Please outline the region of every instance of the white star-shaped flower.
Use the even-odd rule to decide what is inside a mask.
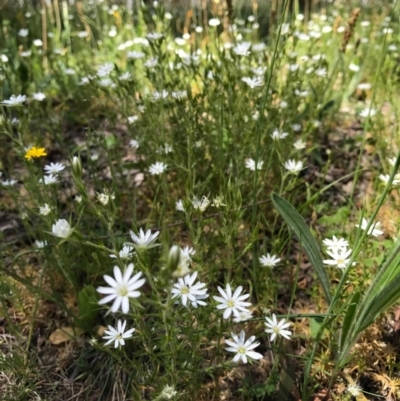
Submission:
[[[281,258],[279,258],[275,255],[270,255],[268,252],[266,255],[262,255],[259,259],[260,264],[265,267],[275,267],[281,260]]]
[[[149,170],[150,174],[154,175],[158,175],[163,173],[167,168],[167,165],[161,162],[156,162],[149,167]]]
[[[231,314],[238,316],[241,311],[246,311],[248,306],[252,304],[249,302],[244,302],[245,299],[249,298],[250,294],[245,294],[241,295],[243,288],[242,286],[239,286],[232,295],[232,290],[230,284],[227,284],[225,290],[218,286],[218,291],[222,297],[217,296],[213,296],[214,300],[218,301],[217,309],[224,309],[223,318],[228,319]]]
[[[233,359],[233,362],[237,363],[241,360],[242,362],[246,364],[248,360],[247,358],[253,359],[257,360],[263,358],[263,355],[252,350],[258,347],[260,343],[255,341],[255,336],[251,336],[246,342],[245,339],[245,334],[244,329],[240,331],[239,336],[231,332],[232,340],[225,340],[225,343],[230,346],[225,349],[229,352],[237,353],[236,354]]]
[[[271,319],[267,317],[266,318],[266,322],[264,323],[266,327],[265,331],[270,334],[271,334],[270,341],[272,342],[278,337],[276,336],[281,336],[287,339],[289,339],[292,334],[292,332],[286,329],[290,326],[290,322],[286,323],[286,319],[281,319],[278,323],[278,321],[275,314],[273,314]]]
[[[99,301],[100,305],[113,301],[111,311],[115,313],[121,307],[123,313],[129,313],[129,298],[137,298],[142,294],[137,290],[145,284],[145,279],[141,278],[143,272],[138,272],[132,277],[134,266],[131,262],[127,267],[123,275],[118,266],[114,266],[114,279],[110,276],[106,275],[103,276],[104,280],[108,283],[110,287],[97,287],[97,292],[107,295]]]
[[[112,326],[108,325],[108,329],[103,332],[107,335],[102,337],[103,339],[108,340],[104,345],[108,345],[114,342],[114,347],[118,349],[118,346],[124,346],[125,344],[125,339],[128,339],[132,337],[133,333],[135,330],[135,328],[132,328],[126,331],[125,330],[126,325],[126,321],[122,322],[121,320],[118,320],[117,324],[117,328],[113,328]]]
[[[376,237],[382,235],[384,232],[380,230],[379,229],[379,228],[381,225],[380,221],[372,224],[368,231],[368,235],[371,235]],[[362,230],[366,230],[369,223],[369,220],[365,218],[362,219],[361,228]],[[357,227],[361,227],[357,224],[355,226]]]
[[[246,168],[250,169],[251,171],[255,171],[256,169],[256,165],[255,160],[249,158],[245,160],[245,164]],[[263,166],[264,161],[258,161],[257,164],[257,170],[261,170]]]
[[[341,269],[342,269],[346,268],[350,260],[350,257],[352,250],[345,247],[341,248],[332,250],[327,250],[327,254],[333,259],[325,260],[324,259],[323,263],[328,265],[335,266]]]
[[[153,234],[152,234],[150,229],[145,232],[147,233],[144,233],[143,229],[140,229],[138,235],[136,235],[131,229],[130,233],[133,243],[134,241],[134,246],[138,249],[147,249],[152,248],[157,246],[159,245],[154,243],[159,234],[159,230]]]
[[[194,272],[192,275],[188,274],[183,278],[179,278],[177,283],[175,283],[172,290],[173,298],[180,298],[182,305],[186,307],[189,300],[195,308],[199,305],[207,305],[202,299],[208,298],[207,289],[203,287],[207,284],[199,282],[195,284],[194,283],[197,277],[198,272]]]

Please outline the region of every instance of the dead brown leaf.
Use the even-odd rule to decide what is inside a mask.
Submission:
[[[63,327],[57,329],[50,334],[49,339],[50,343],[54,345],[58,345],[75,339],[77,336],[81,336],[84,332],[84,330],[79,328],[67,327]]]

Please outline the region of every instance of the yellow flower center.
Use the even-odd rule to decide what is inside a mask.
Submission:
[[[123,297],[127,295],[128,293],[128,288],[124,286],[122,287],[120,287],[118,293],[119,291],[119,296],[122,296]]]
[[[228,299],[227,304],[229,308],[233,308],[235,306],[235,302],[233,300],[229,300]]]
[[[181,294],[184,294],[185,295],[189,293],[189,290],[187,286],[183,287],[181,289]]]
[[[241,354],[245,354],[246,352],[246,348],[243,346],[239,346],[237,350],[238,353]]]

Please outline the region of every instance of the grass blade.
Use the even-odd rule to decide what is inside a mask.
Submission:
[[[318,245],[301,215],[297,211],[294,207],[283,198],[276,193],[272,193],[272,202],[285,221],[294,232],[301,242],[312,265],[322,285],[327,302],[330,303],[331,297],[329,279],[324,266],[322,256]]]

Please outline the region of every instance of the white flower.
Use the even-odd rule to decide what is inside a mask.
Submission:
[[[307,97],[309,93],[309,91],[307,90],[302,91],[297,89],[296,88],[294,92],[297,96],[302,97]]]
[[[194,196],[192,201],[191,202],[194,209],[200,211],[200,212],[204,212],[206,210],[210,203],[210,200],[207,198],[209,197],[203,196],[200,200],[195,196]]]
[[[271,138],[276,141],[286,138],[289,134],[286,132],[281,132],[280,130],[276,129],[275,129],[271,135]]]
[[[174,398],[178,393],[173,386],[166,385],[161,392],[159,397],[157,397],[157,399],[164,400],[170,400]]]
[[[58,219],[55,224],[52,225],[52,234],[57,237],[62,238],[67,238],[71,234],[73,230],[68,222],[64,219]]]
[[[379,177],[379,178],[385,185],[389,182],[390,176],[389,174],[387,175],[380,174]],[[400,184],[400,174],[396,174],[393,179],[392,184],[394,186],[396,186]]]
[[[372,224],[368,231],[368,235],[371,235],[376,237],[383,234],[384,232],[378,229],[381,225],[381,223],[379,222],[375,222],[377,223]],[[366,230],[369,223],[369,220],[365,218],[362,219],[361,228],[362,230]],[[357,224],[354,226],[359,227],[361,227]]]
[[[133,333],[135,330],[135,328],[132,328],[126,331],[125,330],[126,324],[126,320],[123,322],[119,319],[117,323],[117,328],[113,328],[112,326],[108,325],[109,330],[105,330],[104,333],[108,335],[102,337],[103,339],[108,340],[104,345],[108,345],[114,342],[114,347],[118,349],[118,346],[124,346],[125,344],[125,339],[128,339],[132,337]]]
[[[192,275],[188,274],[183,278],[179,278],[177,283],[175,283],[172,289],[173,298],[180,298],[183,306],[187,306],[188,301],[191,302],[192,306],[196,308],[199,305],[207,305],[202,299],[208,298],[207,289],[203,287],[207,284],[199,282],[195,284],[194,283],[197,277],[198,272],[194,272]]]
[[[33,93],[32,95],[32,99],[39,101],[43,101],[46,97],[46,95],[45,94],[41,92],[36,92],[38,93]]]
[[[149,249],[157,246],[159,245],[154,243],[159,234],[159,230],[153,234],[152,234],[150,229],[147,230],[145,234],[142,229],[140,229],[138,235],[138,237],[131,229],[130,233],[132,240],[134,243],[136,248],[139,249]]]
[[[79,85],[85,85],[89,83],[90,83],[90,78],[88,77],[82,77],[80,83],[79,81]]]
[[[63,170],[65,169],[65,165],[61,163],[51,163],[48,165],[44,166],[45,173],[48,174],[52,174],[54,175],[59,173]]]
[[[328,248],[326,249],[333,251],[337,251],[343,248],[347,248],[349,246],[349,242],[343,238],[338,238],[335,236],[333,236],[331,240],[327,238],[323,240],[323,244]]]
[[[220,303],[217,307],[217,309],[224,309],[223,318],[228,319],[233,312],[233,316],[238,316],[241,311],[245,311],[251,304],[250,302],[244,302],[245,299],[249,298],[250,294],[245,294],[241,295],[243,288],[242,286],[239,286],[232,295],[232,290],[230,284],[227,284],[225,290],[218,286],[218,291],[222,297],[217,296],[213,296],[214,300]]]
[[[286,323],[286,319],[282,319],[278,322],[275,314],[273,314],[271,319],[267,317],[266,318],[266,322],[264,323],[266,327],[265,331],[269,334],[271,334],[270,341],[273,342],[277,337],[279,335],[287,339],[289,339],[292,334],[292,332],[286,329],[290,326],[290,322]]]
[[[23,37],[24,37],[28,36],[29,32],[29,30],[27,29],[20,29],[18,33],[18,36]]]
[[[253,75],[260,76],[264,76],[266,69],[266,67],[260,66],[256,67],[251,67],[251,71],[255,74]]]
[[[46,185],[49,185],[54,184],[58,182],[58,177],[52,174],[48,174],[50,175],[44,175],[44,178],[39,180],[39,183]]]
[[[186,246],[183,248],[181,248],[181,260],[186,260],[189,262],[191,262],[192,261],[191,256],[195,254],[196,252],[193,247]]]
[[[396,157],[391,157],[393,158],[389,158],[387,159],[389,163],[393,168],[396,162]]]
[[[133,247],[129,245],[124,245],[122,249],[119,252],[119,258],[124,259],[128,259],[132,257]],[[117,256],[112,254],[112,255],[109,256],[112,258],[117,258]]]
[[[365,118],[369,117],[373,117],[378,112],[374,109],[369,107],[364,109],[359,112],[359,116]]]
[[[131,75],[129,72],[124,72],[126,73],[121,74],[118,79],[121,81],[126,81],[130,80],[132,76]]]
[[[98,77],[105,77],[109,75],[114,69],[114,64],[112,63],[104,63],[106,64],[100,65],[97,69],[97,73]]]
[[[130,147],[137,149],[139,148],[139,142],[137,140],[133,139],[129,142]]]
[[[164,35],[161,33],[155,32],[151,32],[146,35],[146,38],[151,41],[155,41],[161,39]]]
[[[134,124],[137,120],[138,122],[139,117],[135,115],[131,116],[128,116],[127,118],[128,124]]]
[[[48,245],[47,241],[45,241],[35,240],[35,244],[37,248],[41,249]]]
[[[353,383],[348,386],[346,391],[351,395],[351,396],[356,397],[360,396],[362,393],[362,389],[358,383]]]
[[[247,363],[247,358],[253,359],[257,360],[263,358],[263,355],[252,350],[258,347],[260,343],[255,341],[255,336],[251,336],[246,342],[245,339],[245,333],[242,329],[238,337],[235,333],[231,333],[231,335],[233,340],[225,340],[225,342],[229,347],[225,349],[229,352],[233,352],[237,354],[233,357],[233,362],[237,363],[241,360],[243,363]]]
[[[139,59],[144,57],[146,55],[142,52],[138,51],[130,51],[128,52],[127,53],[127,58],[130,59]]]
[[[281,260],[281,258],[279,258],[275,255],[270,255],[268,252],[266,255],[262,255],[259,259],[259,263],[260,262],[262,266],[267,267],[275,267]]]
[[[88,36],[88,32],[86,31],[79,31],[77,34],[78,37],[80,38],[84,38]]]
[[[156,101],[161,99],[165,99],[169,96],[169,92],[166,90],[162,90],[161,92],[155,91],[153,92],[152,97],[153,101]]]
[[[251,42],[240,42],[234,47],[232,49],[233,52],[238,55],[245,56],[249,55],[251,46],[252,45]]]
[[[266,47],[265,43],[261,42],[262,43],[257,43],[253,44],[252,49],[253,52],[258,52],[256,53],[264,51]]]
[[[102,193],[98,193],[97,196],[98,201],[104,206],[106,206],[108,204],[110,197],[108,194]]]
[[[147,68],[155,68],[153,67],[157,66],[158,62],[158,58],[156,57],[148,59],[144,62],[144,66]]]
[[[219,25],[220,25],[221,22],[220,21],[218,18],[211,18],[209,21],[209,25],[213,27],[215,27]]]
[[[302,139],[298,139],[300,140],[295,141],[293,145],[293,147],[297,150],[301,150],[306,148],[306,141],[305,143]]]
[[[178,199],[180,200],[176,201],[175,208],[177,211],[181,211],[183,212],[185,211],[183,201],[182,199]]]
[[[46,202],[43,206],[39,207],[39,214],[45,216],[46,216],[51,212],[51,208]]]
[[[322,77],[326,77],[327,73],[327,69],[325,68],[319,68],[315,70],[315,74],[318,76]]]
[[[13,95],[12,94],[9,100],[4,100],[0,103],[2,104],[9,107],[18,106],[25,102],[27,98],[25,95],[16,95],[18,96]]]
[[[357,85],[357,88],[360,90],[370,90],[372,86],[370,83],[361,83]]]
[[[121,307],[123,313],[127,314],[129,311],[129,298],[137,298],[142,294],[137,290],[145,284],[145,279],[141,278],[143,272],[138,272],[132,277],[134,266],[131,262],[127,267],[123,275],[119,267],[114,265],[114,279],[110,276],[106,275],[103,276],[104,280],[108,283],[110,287],[97,287],[97,292],[108,295],[99,301],[100,305],[113,301],[113,305],[111,306],[111,310],[114,314]]]
[[[224,206],[226,206],[227,205],[223,203],[224,199],[222,195],[219,195],[214,198],[213,197],[213,201],[212,206],[213,206],[217,208]]]
[[[154,175],[158,175],[163,173],[167,168],[167,165],[162,162],[156,162],[149,167],[149,170],[150,174]]]
[[[252,312],[246,309],[247,310],[240,311],[238,316],[236,316],[233,318],[233,322],[238,323],[245,322],[243,321],[251,320],[253,317]]]
[[[18,181],[14,179],[8,179],[10,180],[5,180],[0,183],[4,186],[11,186],[15,185]]]
[[[186,98],[187,98],[187,91],[185,90],[180,90],[176,91],[172,91],[171,94],[172,97],[178,100],[182,100]]]
[[[259,87],[263,85],[263,78],[259,76],[254,76],[256,77],[242,77],[241,80],[245,83],[252,89],[256,87]]]
[[[346,268],[350,260],[350,257],[352,250],[345,247],[343,248],[335,249],[331,250],[327,250],[327,254],[333,259],[329,260],[324,260],[323,263],[328,265],[335,266],[338,268],[342,269]]]
[[[288,171],[289,172],[296,175],[304,168],[303,166],[303,162],[301,161],[296,161],[292,159],[290,159],[284,163],[284,166]]]
[[[255,171],[256,169],[256,164],[254,160],[250,158],[249,158],[245,160],[245,164],[246,168],[251,169],[249,170]],[[263,166],[264,161],[258,161],[257,164],[257,170],[261,170]]]
[[[3,63],[7,63],[9,59],[8,59],[7,55],[3,54],[0,55],[0,59]]]
[[[353,63],[351,63],[348,68],[352,71],[354,72],[358,72],[360,70],[360,66],[357,65]]]
[[[116,85],[112,80],[111,78],[107,77],[105,77],[98,81],[99,85],[103,87],[107,87],[114,88],[116,87]]]

